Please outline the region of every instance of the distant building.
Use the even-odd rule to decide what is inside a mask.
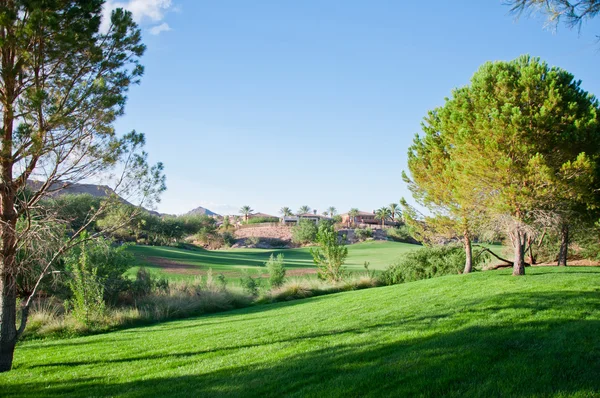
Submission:
[[[341,214],[342,220],[343,223],[348,225],[352,223],[361,224],[369,224],[378,225],[382,223],[375,218],[375,212],[369,212],[359,211],[354,219],[347,213]]]
[[[250,219],[255,218],[267,218],[278,219],[279,217],[263,213],[257,212],[257,213],[251,214],[247,217]]]
[[[281,218],[281,223],[285,225],[294,225],[298,223],[302,219],[313,221],[317,224],[324,219],[328,219],[330,218],[325,216],[319,215],[315,213],[306,213],[293,216],[285,216]]]

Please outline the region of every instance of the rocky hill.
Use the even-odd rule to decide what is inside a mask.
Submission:
[[[219,214],[215,213],[210,210],[200,206],[184,214],[186,216],[200,215],[215,216],[220,216]]]

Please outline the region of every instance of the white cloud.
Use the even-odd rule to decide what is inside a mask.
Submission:
[[[153,35],[158,35],[162,32],[169,31],[172,29],[170,27],[166,22],[162,23],[162,24],[154,26],[148,30]]]
[[[117,8],[122,8],[131,11],[134,19],[138,24],[142,25],[148,23],[156,23],[160,22],[164,19],[166,12],[171,10],[173,6],[172,0],[107,0],[104,5],[102,25],[102,31],[108,30],[111,12]],[[169,24],[164,23],[153,26],[150,30],[150,33],[155,34],[170,30]]]

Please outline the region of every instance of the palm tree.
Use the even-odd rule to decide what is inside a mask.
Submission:
[[[337,210],[334,206],[330,206],[327,210],[331,218],[332,216],[332,218],[337,214]]]
[[[382,229],[384,228],[386,220],[391,218],[391,211],[388,207],[383,207],[375,211],[375,219],[381,220],[382,224]]]
[[[325,211],[321,214],[326,217],[329,215],[328,211]]]
[[[355,224],[356,222],[356,217],[359,215],[360,211],[356,208],[351,208],[348,213],[349,218],[348,221],[348,227],[350,227],[350,220],[352,220],[352,223]]]
[[[293,215],[293,211],[288,207],[282,207],[279,212],[284,216],[282,217],[288,217]]]
[[[239,211],[244,217],[244,221],[247,222],[250,214],[254,211],[251,207],[246,205],[246,206],[241,207],[240,211]]]
[[[396,203],[392,203],[389,205],[389,209],[391,213],[391,218],[392,222],[395,222],[395,218],[398,214],[399,217],[401,214],[401,212],[398,204]]]
[[[311,209],[309,206],[305,205],[303,207],[302,205],[298,211],[299,214],[303,214],[308,213],[312,210]]]

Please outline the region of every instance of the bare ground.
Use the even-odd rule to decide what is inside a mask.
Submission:
[[[161,268],[165,273],[184,275],[200,275],[198,276],[206,275],[208,271],[197,266],[178,262],[160,257],[146,256],[143,260],[153,265]],[[314,268],[297,268],[286,270],[286,276],[302,276],[316,274],[317,270]],[[240,275],[240,271],[231,270],[233,271],[221,271],[217,273],[225,275],[223,276],[234,277]],[[261,273],[259,277],[269,277],[268,273]]]

